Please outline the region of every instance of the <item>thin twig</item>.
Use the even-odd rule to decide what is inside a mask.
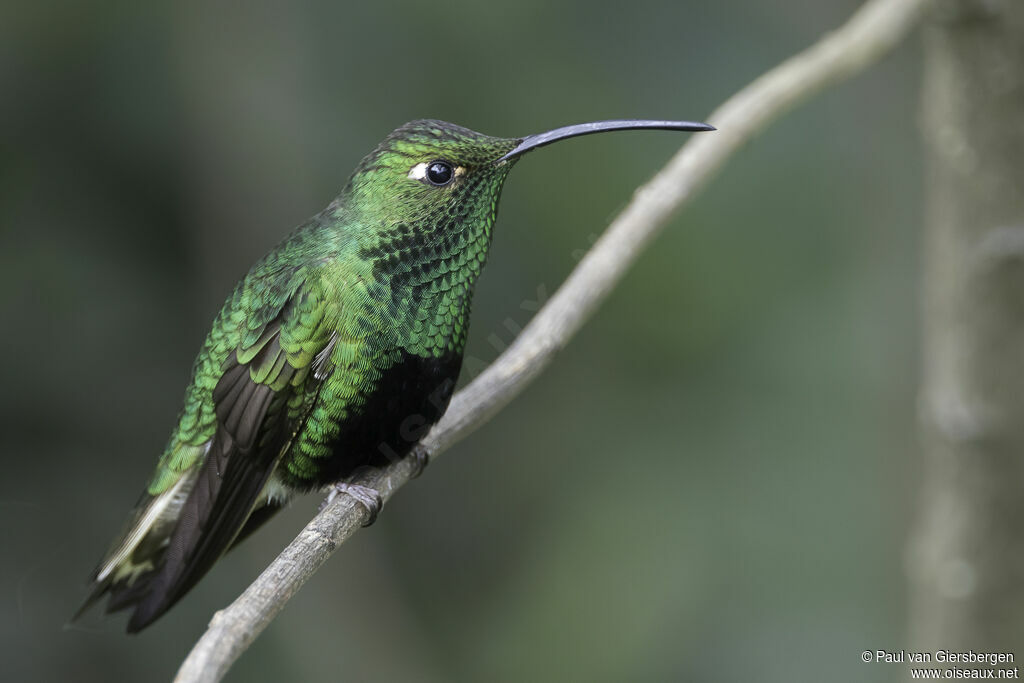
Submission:
[[[491,366],[454,397],[445,415],[417,448],[431,460],[486,421],[535,378],[584,323],[669,218],[712,178],[729,156],[781,114],[826,85],[845,79],[867,67],[900,42],[932,0],[869,0],[844,26],[760,77],[723,104],[709,119],[718,132],[694,136],[653,179],[638,189],[629,205],[621,212],[556,293],[506,351]],[[179,683],[218,682],[294,594],[344,541],[358,530],[366,518],[366,510],[349,496],[340,496],[320,512],[233,604],[215,614],[207,630],[182,664],[175,680]],[[386,501],[417,472],[412,458],[405,458],[358,481],[379,491]]]

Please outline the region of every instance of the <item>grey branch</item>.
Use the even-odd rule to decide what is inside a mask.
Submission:
[[[709,119],[720,130],[694,136],[653,179],[638,189],[629,205],[620,213],[564,283],[507,350],[496,361],[454,397],[445,416],[416,448],[432,460],[496,413],[537,376],[586,321],[664,224],[713,177],[722,164],[739,148],[781,114],[822,88],[859,72],[896,46],[916,23],[931,0],[869,0],[847,23],[815,44],[766,73],[725,102]],[[233,604],[215,614],[207,630],[182,664],[175,680],[182,683],[219,681],[296,592],[343,542],[355,533],[365,520],[366,510],[349,496],[339,496],[319,513]],[[356,482],[379,490],[385,502],[416,473],[415,461],[409,456]]]
[[[1024,377],[1024,321],[1020,291],[1024,278],[1024,45],[1024,3],[943,0],[925,30],[922,118],[927,167],[923,300],[923,362],[919,409],[923,438],[923,458],[914,473],[921,478],[918,518],[908,546],[911,646],[922,651],[984,646],[989,651],[1013,651],[1024,641],[1024,495],[1024,401],[1020,400]]]

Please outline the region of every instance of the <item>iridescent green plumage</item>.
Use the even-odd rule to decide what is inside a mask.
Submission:
[[[250,368],[251,380],[289,394],[287,408],[290,422],[310,413],[283,465],[293,483],[317,482],[317,460],[330,456],[330,443],[340,423],[370,395],[381,373],[396,362],[400,351],[427,358],[463,352],[472,287],[485,261],[500,188],[511,164],[488,169],[488,164],[513,148],[518,141],[489,138],[442,122],[411,123],[393,133],[361,164],[338,200],[298,230],[251,270],[222,309],[195,364],[193,383],[186,394],[185,409],[148,490],[151,495],[161,493],[198,460],[216,428],[213,391],[232,352],[243,366],[259,356],[260,364]],[[442,190],[408,179],[410,168],[440,157],[483,177]],[[323,365],[345,368],[320,382],[309,374],[315,358],[327,350]]]
[[[228,548],[268,518],[291,495],[347,479],[359,466],[378,466],[407,453],[421,434],[444,413],[460,369],[474,284],[486,260],[502,184],[519,154],[557,139],[604,130],[645,127],[697,130],[707,127],[683,122],[603,122],[517,139],[492,138],[442,121],[415,121],[396,130],[362,161],[335,202],[303,225],[249,271],[220,311],[195,363],[183,411],[127,529],[95,571],[89,603],[109,592],[108,610],[133,608],[129,631],[143,628],[180,599]]]

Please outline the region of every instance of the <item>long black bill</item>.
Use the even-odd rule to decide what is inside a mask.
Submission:
[[[566,126],[523,138],[517,147],[499,159],[494,163],[499,163],[519,156],[531,150],[565,139],[602,132],[622,130],[649,129],[687,131],[714,131],[714,127],[704,123],[683,121],[633,120],[607,120]]]

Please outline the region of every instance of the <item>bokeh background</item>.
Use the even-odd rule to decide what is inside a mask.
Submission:
[[[921,167],[917,121],[920,45],[913,39],[868,73],[812,100],[736,155],[712,185],[675,220],[551,368],[504,412],[449,452],[387,506],[377,524],[340,549],[233,669],[229,681],[887,680],[897,669],[860,663],[859,652],[905,645],[904,543],[915,499],[917,346]],[[179,408],[191,361],[225,295],[251,264],[291,229],[331,200],[359,159],[393,128],[412,118],[441,117],[490,134],[516,136],[582,120],[635,117],[701,119],[736,89],[847,18],[859,2],[729,1],[357,3],[260,1],[249,3],[4,3],[0,8],[0,406],[3,475],[0,479],[0,678],[6,681],[168,681],[214,611],[232,600],[312,516],[320,497],[301,500],[221,562],[180,605],[137,638],[123,635],[123,617],[63,627],[84,593],[84,580],[120,526],[147,478]],[[687,138],[670,133],[624,133],[571,141],[536,152],[517,166],[505,188],[491,259],[477,292],[468,354],[489,362],[532,314],[523,304],[554,290],[609,219]]]

